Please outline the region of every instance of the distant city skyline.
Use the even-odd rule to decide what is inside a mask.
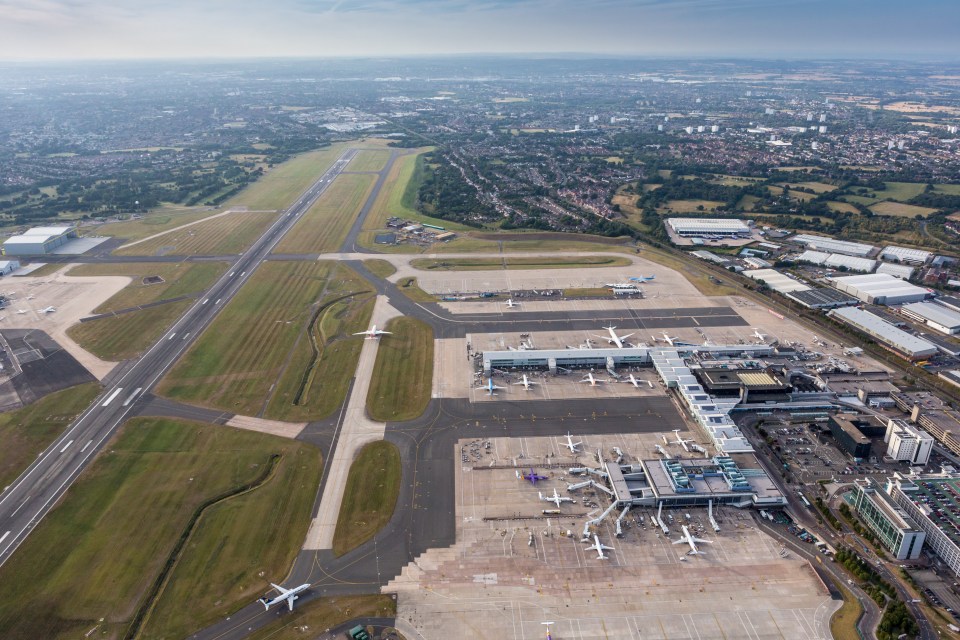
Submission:
[[[960,3],[953,0],[625,0],[578,2],[574,0],[274,0],[268,3],[253,0],[209,1],[166,0],[0,0],[0,60],[89,59],[383,56],[488,53],[532,54],[557,52],[612,55],[824,58],[831,57],[916,58],[960,59],[957,29],[960,19]]]

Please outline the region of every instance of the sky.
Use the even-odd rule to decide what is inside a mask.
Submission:
[[[545,53],[558,52],[653,56],[732,56],[781,58],[855,57],[960,59],[960,0],[0,0],[0,60],[87,59],[380,56],[488,53]]]

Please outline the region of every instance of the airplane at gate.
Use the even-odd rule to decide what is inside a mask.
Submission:
[[[545,496],[541,493],[539,493],[540,500],[551,502],[555,503],[558,508],[560,507],[563,502],[573,502],[573,498],[565,497],[559,495],[555,487],[553,491],[553,496]]]
[[[566,436],[566,443],[561,440],[561,444],[569,449],[571,453],[577,453],[577,447],[583,444],[582,441],[574,442],[573,443],[571,434],[569,432]]]
[[[602,552],[606,550],[612,551],[614,548],[609,546],[603,545],[600,541],[598,535],[594,534],[594,543],[584,549],[585,550],[596,550],[598,554],[598,559],[607,559],[610,557]]]
[[[614,344],[618,348],[624,348],[624,341],[635,333],[626,334],[621,336],[615,332],[616,326],[611,326],[609,327],[602,327],[608,331],[609,336],[595,336],[602,339],[606,339],[609,344]]]
[[[365,331],[352,334],[355,335],[362,335],[366,336],[366,339],[375,339],[382,335],[390,335],[391,332],[380,330],[378,330],[375,323],[371,328]]]
[[[641,381],[636,379],[634,375],[631,373],[628,378],[621,381],[623,382],[632,384],[635,388],[640,388],[640,383]]]
[[[491,376],[488,380],[487,384],[475,388],[479,389],[483,389],[488,391],[488,395],[493,396],[496,390],[501,390],[504,388],[494,384]]]
[[[588,372],[585,378],[580,381],[584,383],[588,383],[592,386],[596,386],[599,383],[604,383],[609,381],[605,379],[599,379],[594,377],[592,372]]]
[[[534,381],[528,379],[528,375],[524,374],[522,376],[522,381],[514,383],[513,384],[518,386],[521,385],[528,391],[531,390],[532,386],[539,384]]]
[[[677,540],[673,542],[674,545],[681,544],[687,544],[690,548],[686,555],[705,555],[705,552],[699,550],[697,546],[698,543],[703,543],[712,544],[712,541],[700,539],[693,536],[686,525],[682,525],[682,529],[683,535]]]
[[[294,601],[298,599],[298,595],[309,588],[311,584],[303,584],[288,590],[276,584],[271,583],[269,584],[281,594],[271,599],[264,597],[258,599],[259,602],[265,606],[265,610],[269,610],[271,606],[285,602],[287,603],[290,611],[293,610]]]

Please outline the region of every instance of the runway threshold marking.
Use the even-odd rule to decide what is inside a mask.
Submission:
[[[74,441],[75,440],[71,440],[65,444],[61,449],[60,452],[61,454],[65,452]]]
[[[138,395],[142,388],[136,388],[129,396],[125,401],[122,406],[127,407],[134,399]]]
[[[105,400],[101,406],[106,408],[121,392],[123,388],[116,388]]]

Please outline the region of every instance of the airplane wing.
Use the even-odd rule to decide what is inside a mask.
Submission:
[[[621,341],[632,336],[633,334],[634,336],[636,332],[632,332],[634,333],[631,333],[620,336],[619,337]]]
[[[272,583],[270,583],[272,587],[276,589],[280,594],[281,597],[289,594],[290,590],[285,589],[282,587],[276,584]]]
[[[712,541],[708,540],[701,539],[697,538],[693,538],[694,542],[699,543],[703,543],[712,544]]]
[[[687,542],[688,541],[684,538],[682,538],[678,540],[672,542],[672,544],[676,545],[681,544],[686,544]]]
[[[352,334],[355,335],[370,335],[370,332],[368,331],[361,331],[363,332],[359,332]]]
[[[384,334],[388,335],[392,335],[392,332],[386,331],[382,331],[378,330],[377,333],[379,335]]]
[[[290,611],[292,612],[294,607],[294,601],[296,598],[295,596],[293,597],[287,598],[287,602],[289,610]]]

